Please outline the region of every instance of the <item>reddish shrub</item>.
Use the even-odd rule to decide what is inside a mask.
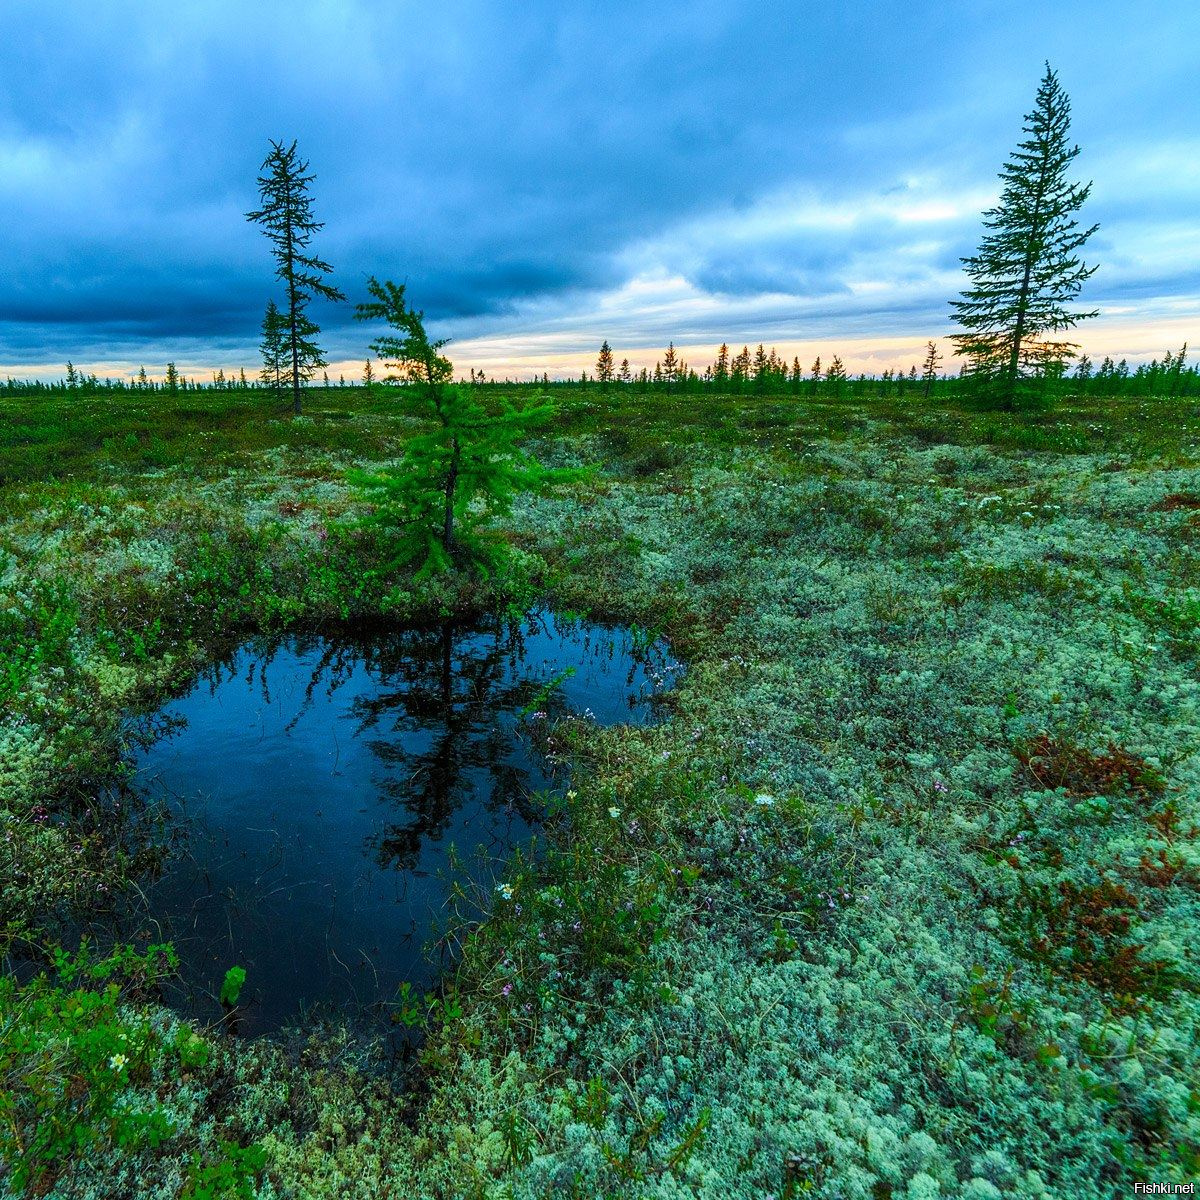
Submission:
[[[1068,742],[1056,740],[1044,733],[1013,752],[1033,779],[1041,787],[1053,789],[1062,788],[1072,795],[1081,798],[1112,794],[1116,792],[1127,793],[1145,798],[1162,793],[1165,780],[1145,760],[1110,742],[1104,754],[1096,754]]]
[[[1048,889],[1034,900],[1035,917],[1043,932],[1030,946],[1031,956],[1040,960],[1053,971],[1077,982],[1087,983],[1105,996],[1116,1011],[1129,1012],[1142,1007],[1146,998],[1163,998],[1183,983],[1172,965],[1164,960],[1143,958],[1144,945],[1127,939],[1141,903],[1126,885],[1103,878],[1099,883],[1080,886],[1068,880],[1059,883],[1056,894]]]
[[[1151,511],[1160,511],[1195,510],[1200,509],[1200,496],[1192,493],[1180,492],[1168,494],[1151,506]]]

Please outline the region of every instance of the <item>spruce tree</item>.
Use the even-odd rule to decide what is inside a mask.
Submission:
[[[749,378],[751,366],[751,356],[748,346],[744,345],[741,351],[735,355],[731,363],[730,376],[731,383],[735,391],[741,392]]]
[[[596,379],[600,384],[602,390],[607,390],[607,386],[614,378],[613,356],[608,341],[604,340],[598,356],[596,367]]]
[[[1097,268],[1084,265],[1076,253],[1098,226],[1080,230],[1073,216],[1084,203],[1092,186],[1068,182],[1067,169],[1080,150],[1067,144],[1071,104],[1048,63],[1032,111],[1025,116],[1025,135],[999,175],[1004,184],[999,205],[984,212],[985,234],[976,255],[962,259],[972,286],[951,304],[954,319],[968,332],[952,336],[959,352],[968,359],[968,375],[990,403],[1013,411],[1024,398],[1041,398],[1046,380],[1058,377],[1077,346],[1056,336],[1097,312],[1072,312],[1066,307]]]
[[[765,388],[768,380],[769,366],[769,361],[763,345],[760,343],[754,355],[751,370],[751,376],[757,391],[762,392]]]
[[[844,366],[839,356],[835,354],[825,374],[825,378],[833,397],[840,397],[843,385],[847,378]]]
[[[1180,350],[1175,356],[1168,373],[1169,385],[1169,395],[1174,396],[1179,394],[1188,347],[1186,341]]]
[[[281,142],[271,141],[271,150],[260,168],[265,172],[258,180],[262,208],[246,213],[247,219],[260,224],[272,245],[276,263],[276,276],[285,286],[288,299],[285,320],[285,347],[290,370],[295,416],[301,413],[300,386],[327,363],[315,339],[320,330],[304,311],[314,296],[340,302],[345,296],[322,279],[333,267],[309,252],[313,235],[324,226],[313,218],[309,187],[315,176],[307,174],[309,163],[298,159],[295,140],[286,150]]]
[[[271,388],[277,399],[282,393],[288,358],[285,341],[287,326],[275,303],[272,299],[267,306],[261,326],[260,352],[262,359],[260,378],[263,385]]]
[[[665,383],[668,391],[672,390],[680,376],[680,364],[672,341],[668,347],[662,362],[662,379]]]
[[[394,374],[383,382],[404,384],[396,392],[409,414],[426,421],[427,430],[407,439],[400,461],[379,473],[351,472],[350,478],[375,505],[367,523],[381,529],[388,541],[391,567],[419,565],[419,576],[469,564],[487,571],[503,564],[507,549],[504,539],[490,538],[485,526],[491,517],[507,512],[516,494],[577,477],[579,472],[545,469],[517,444],[554,415],[549,402],[520,410],[503,401],[485,408],[475,388],[453,386],[451,361],[440,353],[446,340],[430,340],[424,327],[424,313],[407,306],[404,286],[371,278],[367,286],[373,300],[356,308],[357,320],[383,319],[394,331],[371,342],[371,349]]]
[[[927,345],[927,352],[923,366],[922,379],[925,385],[924,390],[924,397],[928,399],[933,384],[938,378],[938,367],[942,357],[938,351],[935,340],[930,340]]]
[[[727,344],[722,343],[719,349],[715,365],[712,373],[714,388],[718,393],[723,392],[727,386],[729,379],[729,353]]]

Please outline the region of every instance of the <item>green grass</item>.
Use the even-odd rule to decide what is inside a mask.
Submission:
[[[669,640],[690,665],[666,724],[644,730],[567,721],[549,734],[573,763],[573,791],[553,808],[544,855],[458,901],[440,934],[463,958],[443,996],[402,1000],[406,1023],[428,1027],[414,1076],[388,1079],[372,1049],[336,1029],[300,1029],[272,1044],[217,1039],[203,1064],[163,1049],[164,1066],[129,1082],[131,1111],[168,1113],[175,1133],[115,1159],[92,1134],[67,1168],[60,1139],[36,1178],[63,1194],[167,1197],[259,1187],[261,1196],[439,1196],[862,1197],[866,1199],[1127,1196],[1134,1181],[1189,1181],[1200,1166],[1200,905],[1199,414],[1193,400],[1066,401],[1049,413],[1008,418],[914,398],[834,401],[554,389],[561,413],[537,449],[553,465],[601,464],[598,474],[517,506],[505,528],[514,574],[489,588],[455,578],[421,584],[380,570],[387,549],[359,530],[345,470],[394,458],[413,427],[357,388],[312,395],[307,419],[292,423],[251,392],[0,398],[0,874],[0,925],[12,964],[43,952],[80,910],[100,917],[145,863],[145,828],[99,804],[97,784],[118,766],[132,711],[152,709],[228,640],[250,630],[409,620],[544,597],[566,610],[622,620]],[[190,1045],[188,1031],[137,990],[96,1000],[112,1037],[127,1027],[165,1048]],[[103,1135],[113,1098],[94,1060],[72,1096]],[[18,1018],[50,1103],[73,1077]],[[0,1115],[35,1111],[21,1062],[5,1063]]]

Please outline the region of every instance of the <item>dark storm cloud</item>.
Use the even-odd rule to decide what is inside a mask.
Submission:
[[[276,289],[265,241],[242,217],[257,201],[254,179],[270,138],[297,139],[314,172],[320,253],[336,266],[332,281],[359,300],[368,274],[408,281],[411,297],[432,319],[475,331],[548,301],[564,314],[589,294],[619,287],[639,271],[628,250],[644,242],[676,245],[675,233],[717,211],[733,215],[664,266],[702,288],[733,297],[780,290],[806,296],[845,297],[870,264],[898,282],[954,268],[977,234],[977,216],[957,215],[926,231],[873,212],[848,227],[738,230],[737,212],[796,182],[836,204],[906,190],[908,176],[934,174],[950,192],[992,182],[1030,103],[1044,57],[1052,58],[1075,102],[1076,136],[1118,171],[1124,148],[1153,132],[1188,135],[1199,103],[1186,82],[1200,22],[1189,5],[1160,5],[1158,21],[1130,24],[1131,4],[980,3],[964,14],[928,0],[820,8],[779,4],[498,4],[272,3],[10,3],[0,21],[0,213],[5,269],[0,278],[0,359],[57,363],[71,346],[116,359],[200,344],[252,356],[262,309]],[[370,334],[352,321],[350,305],[319,310],[330,354],[361,356]],[[1155,185],[1157,216],[1176,219],[1195,194]],[[1124,179],[1110,203],[1135,209],[1148,184]],[[1156,71],[1118,71],[1152,46]],[[912,300],[879,296],[878,312],[903,311]],[[904,260],[914,243],[925,267]]]

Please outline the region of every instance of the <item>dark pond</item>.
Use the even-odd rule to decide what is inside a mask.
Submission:
[[[136,760],[140,792],[165,799],[181,834],[163,875],[144,889],[155,934],[173,940],[181,956],[183,986],[171,1000],[202,1017],[220,1016],[217,998],[227,968],[242,965],[248,978],[239,1007],[244,1033],[269,1032],[315,1008],[387,1005],[405,979],[418,991],[435,981],[440,964],[425,950],[447,914],[453,880],[473,895],[488,897],[513,848],[529,844],[543,806],[539,794],[566,784],[541,731],[570,712],[604,723],[647,723],[678,669],[661,646],[637,645],[630,631],[562,621],[543,613],[490,631],[449,627],[389,632],[358,640],[304,637],[252,641],[209,670],[192,691],[157,715],[170,730]]]

